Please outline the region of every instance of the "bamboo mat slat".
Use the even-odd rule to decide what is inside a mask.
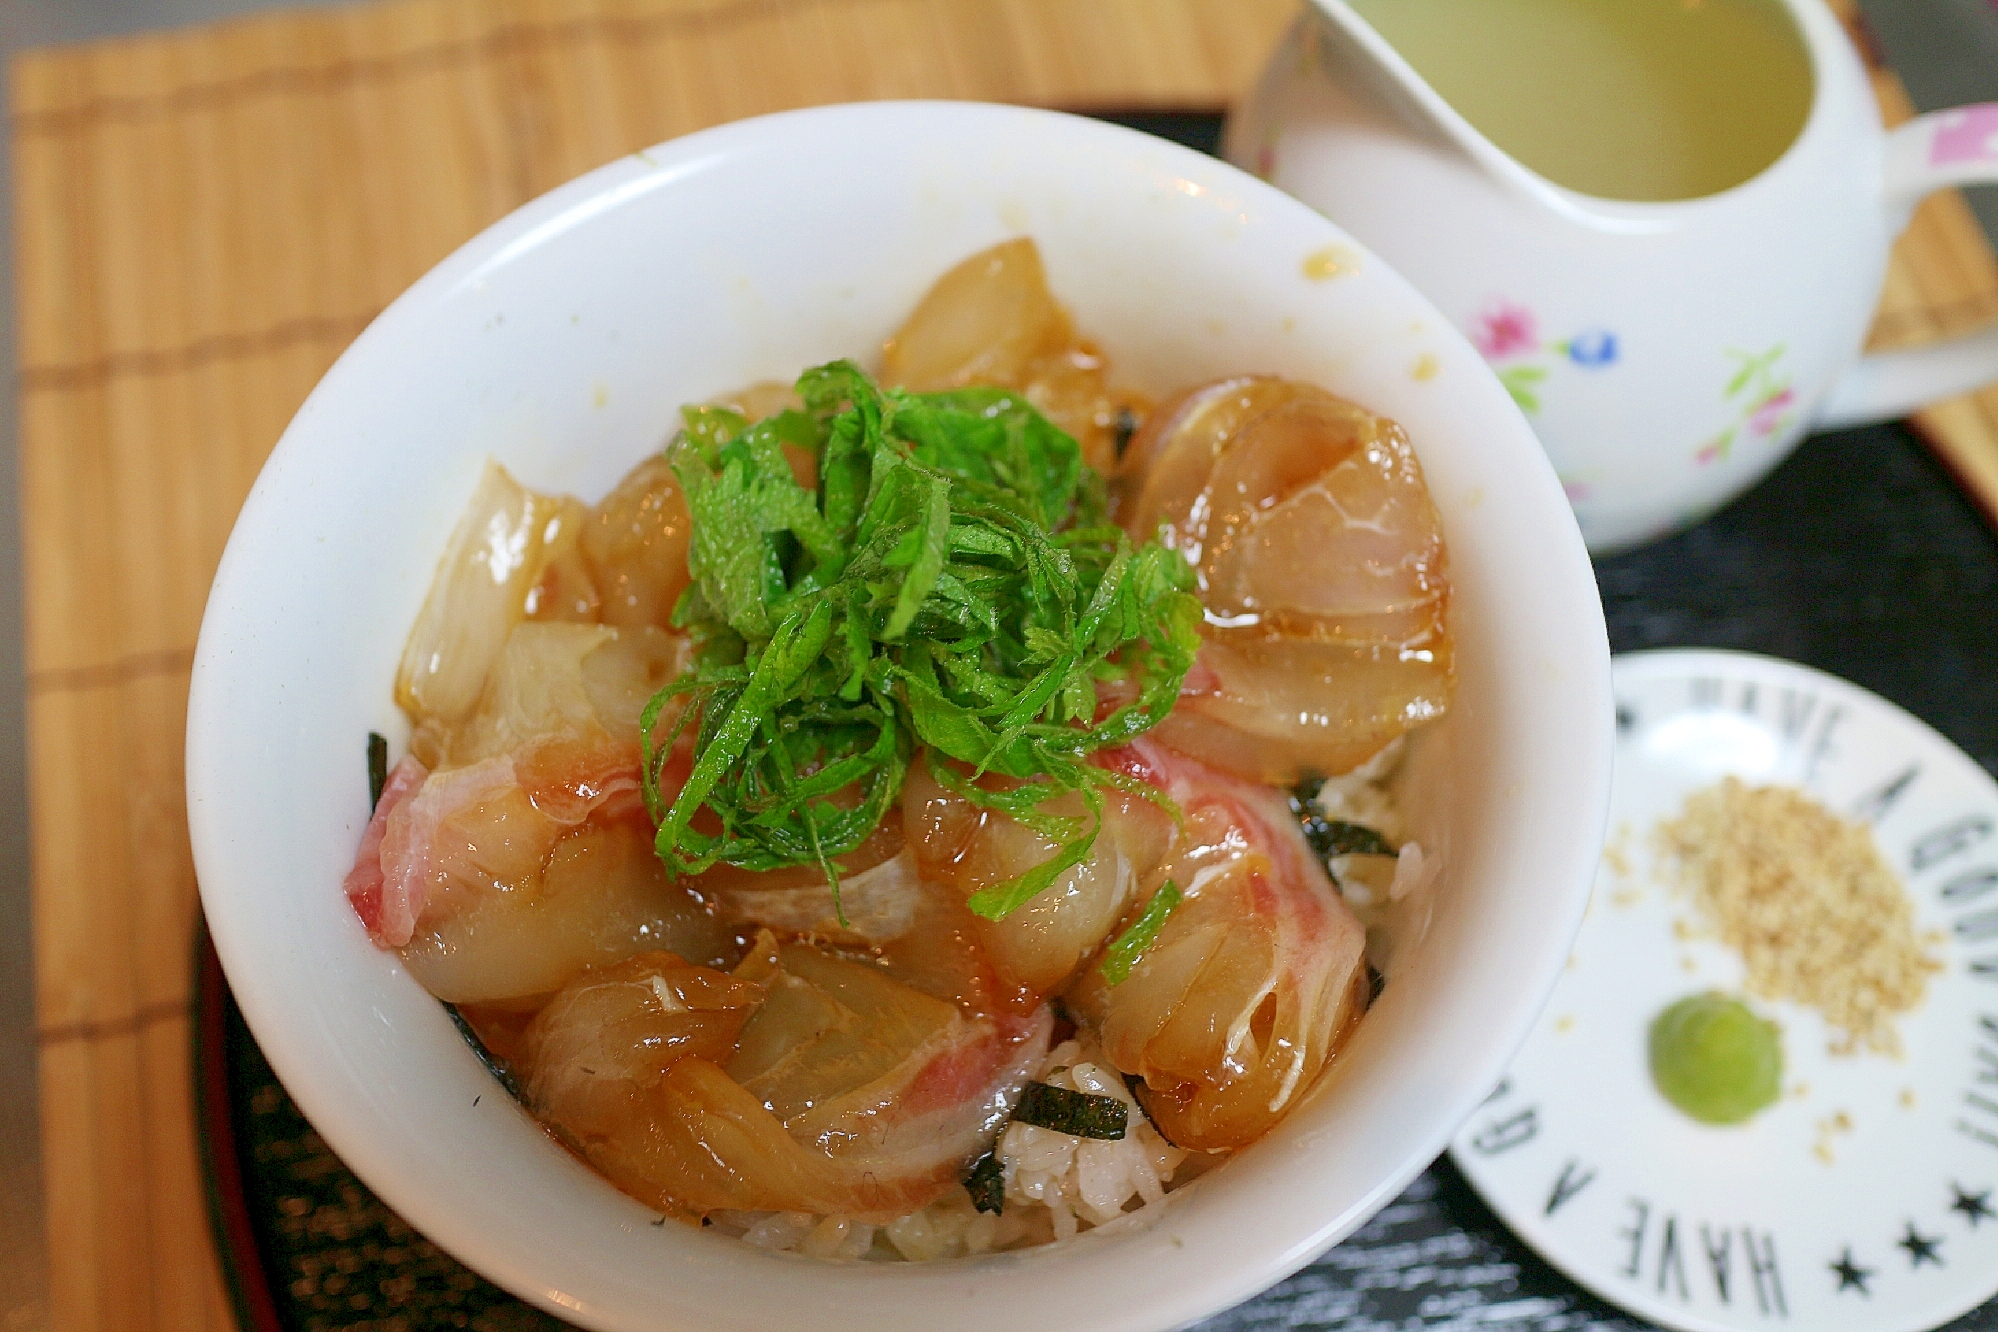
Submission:
[[[180,789],[186,682],[205,592],[238,506],[290,415],[341,349],[397,293],[480,227],[571,176],[668,137],[750,114],[829,101],[907,96],[980,98],[1082,109],[1220,109],[1246,85],[1295,9],[1295,0],[394,0],[27,54],[10,71],[38,1027],[53,1323],[67,1332],[224,1329],[231,1321],[202,1202],[188,1057],[195,892]],[[1875,335],[1881,346],[1919,340],[1998,316],[1998,270],[1960,199],[1925,205],[1896,263]],[[1919,425],[1966,478],[1983,475],[1998,498],[1998,391],[1925,412]],[[1881,80],[1883,102],[1905,114],[1891,77]]]

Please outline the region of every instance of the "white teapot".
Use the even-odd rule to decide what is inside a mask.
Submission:
[[[1312,0],[1226,129],[1225,156],[1318,208],[1411,280],[1475,343],[1528,416],[1561,477],[1592,551],[1626,548],[1703,516],[1770,470],[1809,429],[1892,417],[1998,377],[1998,327],[1910,351],[1860,356],[1892,243],[1922,195],[1946,185],[1998,181],[1998,102],[1927,115],[1885,134],[1864,70],[1840,26],[1819,0],[1698,0],[1705,4],[1760,6],[1763,35],[1796,70],[1795,125],[1742,124],[1742,138],[1778,134],[1769,162],[1738,182],[1699,197],[1604,197],[1559,184],[1507,153],[1454,107],[1346,0]],[[1489,0],[1399,0],[1459,17]],[[1742,106],[1742,117],[1780,114],[1767,99]],[[1443,28],[1443,40],[1478,41],[1474,27]],[[1513,98],[1542,95],[1546,81],[1505,90]],[[1580,7],[1545,3],[1553,21]],[[1593,155],[1616,166],[1614,142]],[[1478,50],[1478,59],[1504,61],[1504,50]]]

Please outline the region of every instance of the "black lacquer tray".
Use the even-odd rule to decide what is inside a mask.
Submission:
[[[1638,551],[1596,564],[1613,650],[1718,646],[1781,656],[1838,674],[1909,709],[1998,775],[1998,538],[1947,473],[1903,426],[1881,426],[1812,437],[1759,487],[1702,525]],[[197,1034],[198,1083],[214,1220],[245,1332],[432,1332],[433,1328],[504,1332],[565,1326],[471,1273],[402,1222],[333,1155],[293,1105],[250,1036],[204,941]],[[1203,1325],[1202,1332],[1279,1328],[1380,1332],[1622,1332],[1643,1327],[1557,1274],[1503,1228],[1446,1159],[1435,1163],[1368,1225],[1289,1280]],[[1212,152],[1218,132],[1217,116],[1149,115],[1109,117]],[[1998,1298],[1950,1324],[1948,1332],[1998,1332]]]

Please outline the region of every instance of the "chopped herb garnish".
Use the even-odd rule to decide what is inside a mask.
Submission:
[[[994,1152],[988,1152],[974,1164],[964,1182],[976,1210],[997,1215],[1002,1214],[1005,1188],[1003,1169]]]
[[[1026,1087],[1011,1118],[1016,1121],[1081,1137],[1105,1140],[1118,1140],[1124,1138],[1128,1122],[1128,1103],[1117,1097],[1095,1095],[1056,1087],[1042,1082],[1031,1082]]]
[[[971,909],[994,920],[1019,907],[1089,855],[1101,818],[1101,787],[1155,796],[1149,785],[1086,763],[1090,751],[1127,742],[1167,715],[1198,647],[1201,613],[1186,560],[1153,541],[1137,547],[1105,517],[1102,485],[1074,442],[1010,389],[976,388],[920,395],[879,388],[850,362],[811,369],[796,384],[803,405],[752,424],[730,408],[689,408],[668,454],[693,516],[689,587],[674,616],[695,638],[695,666],[653,698],[641,718],[644,794],[657,825],[656,851],[674,873],[698,873],[719,862],[754,871],[815,864],[839,898],[834,858],[860,845],[895,802],[919,748],[932,774],[961,797],[1011,816],[1059,844],[1047,863],[972,896]],[[693,772],[677,795],[662,791],[658,780],[681,727],[697,727]],[[1096,683],[1128,680],[1127,701],[1098,717]],[[1087,815],[1049,815],[1043,803],[1076,792]],[[689,700],[667,737],[654,732],[673,699]],[[792,460],[810,457],[813,485],[800,484]],[[974,779],[987,773],[1015,781],[994,791]]]
[[[1292,789],[1289,798],[1290,806],[1309,844],[1325,864],[1329,875],[1332,871],[1329,862],[1337,857],[1356,854],[1367,855],[1398,856],[1397,849],[1375,830],[1360,824],[1326,818],[1315,804],[1315,799],[1324,782],[1324,778],[1308,777]]]
[[[1107,947],[1100,969],[1110,985],[1115,986],[1127,979],[1136,963],[1154,941],[1166,918],[1182,899],[1182,893],[1174,881],[1168,879],[1152,896],[1137,919]]]
[[[378,805],[388,777],[388,746],[386,737],[371,731],[367,740],[367,764],[371,811]]]

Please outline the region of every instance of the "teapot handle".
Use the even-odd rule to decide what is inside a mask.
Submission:
[[[1998,379],[1998,324],[1971,333],[1906,350],[1866,355],[1837,379],[1813,420],[1816,427],[1839,427],[1899,417],[1928,404],[1969,392]],[[1986,102],[1923,115],[1897,128],[1888,136],[1885,162],[1886,208],[1902,227],[1921,198],[1936,190],[1959,185],[1998,183],[1998,102]]]

